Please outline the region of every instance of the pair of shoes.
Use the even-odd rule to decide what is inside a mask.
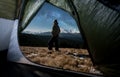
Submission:
[[[48,50],[48,54],[51,54],[52,52],[52,50]]]

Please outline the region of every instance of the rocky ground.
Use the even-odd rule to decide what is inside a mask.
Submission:
[[[53,67],[60,68],[64,69],[69,70],[80,72],[84,72],[97,74],[101,74],[100,71],[96,70],[93,66],[92,62],[90,58],[87,50],[86,49],[82,49],[66,48],[60,48],[60,51],[54,51],[54,50],[50,52],[49,51],[46,47],[33,47],[21,46],[21,49],[23,53],[26,57],[27,58],[31,61],[35,63],[49,66]]]

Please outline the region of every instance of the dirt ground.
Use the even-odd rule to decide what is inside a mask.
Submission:
[[[31,61],[35,63],[49,66],[53,67],[60,68],[64,69],[69,70],[80,72],[84,72],[97,74],[101,74],[100,71],[96,70],[93,66],[91,59],[89,57],[88,51],[86,49],[82,49],[68,48],[60,48],[60,51],[56,51],[54,50],[50,52],[49,51],[46,47],[32,47],[22,46],[20,47],[23,53],[26,57],[27,58]]]

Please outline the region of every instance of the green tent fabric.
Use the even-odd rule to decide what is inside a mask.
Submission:
[[[105,5],[119,12],[120,12],[120,0],[97,0],[99,1]]]
[[[94,0],[88,0],[76,3],[75,0],[74,1],[74,3],[76,7],[79,14],[80,19],[81,27],[85,36],[86,41],[88,45],[88,49],[92,57],[93,61],[95,65],[99,66],[98,68],[105,74],[108,76],[113,77],[113,76],[117,77],[120,76],[120,67],[119,69],[120,63],[120,55],[119,53],[120,49],[119,45],[120,47],[120,13],[110,8],[109,8],[98,1]],[[83,9],[78,9],[81,8]],[[79,3],[79,7],[78,5]]]
[[[120,49],[120,18],[120,14],[117,12],[105,6],[99,2],[95,0],[86,0],[88,1],[76,2],[78,3],[74,2],[75,6],[76,4],[77,11],[78,11],[81,23],[81,28],[82,28],[87,41],[90,53],[91,53],[95,63],[100,64],[106,64],[113,63],[111,64],[118,63],[119,63],[120,59],[119,53]],[[79,3],[79,7],[78,5]],[[79,9],[80,8],[82,9]]]
[[[13,20],[15,18],[16,14],[16,10],[17,0],[0,0],[0,16],[1,18],[12,19]]]
[[[40,6],[42,6],[42,4],[43,4],[45,0],[29,0],[24,2],[27,3],[22,7],[25,7],[25,9],[23,9],[23,18],[21,19],[22,21],[21,26],[21,30],[25,29],[25,28],[30,22],[35,15],[38,10],[39,10]]]

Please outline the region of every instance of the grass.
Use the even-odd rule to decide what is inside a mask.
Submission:
[[[68,48],[60,48],[60,51],[58,52],[54,50],[50,53],[49,52],[47,48],[45,47],[35,47],[21,46],[21,49],[23,53],[26,57],[27,58],[31,61],[35,63],[48,66],[53,67],[59,68],[67,70],[70,70],[78,72],[84,72],[88,73],[101,74],[98,70],[95,69],[90,58],[88,57],[79,57],[75,55],[89,55],[87,50],[85,49]]]

